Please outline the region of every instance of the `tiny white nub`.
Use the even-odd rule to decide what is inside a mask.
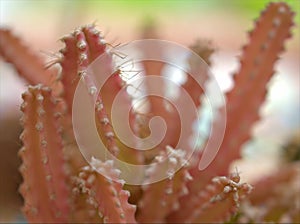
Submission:
[[[38,122],[35,126],[35,127],[37,131],[41,131],[43,128],[43,124],[40,122]]]
[[[97,88],[95,86],[91,86],[89,89],[89,93],[92,95],[93,95],[97,92]]]
[[[81,50],[85,49],[87,45],[85,42],[85,41],[82,40],[77,43],[77,47]]]

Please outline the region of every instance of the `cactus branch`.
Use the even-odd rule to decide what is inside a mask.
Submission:
[[[215,165],[220,170],[227,170],[230,162],[240,157],[241,146],[249,139],[253,123],[258,120],[259,116],[258,112],[260,107],[264,101],[266,93],[266,85],[274,73],[273,67],[279,55],[284,49],[284,44],[286,39],[291,36],[290,31],[293,24],[292,20],[293,14],[288,6],[284,3],[270,3],[257,22],[255,28],[250,34],[250,42],[244,49],[241,61],[242,66],[239,72],[234,76],[235,80],[235,87],[227,94],[227,124],[224,139],[218,155],[220,159],[216,158]],[[216,170],[217,173],[221,172]]]
[[[283,52],[283,46],[284,42],[290,35],[290,29],[293,24],[292,20],[293,14],[289,8],[285,3],[270,3],[266,10],[263,12],[254,29],[250,34],[250,41],[243,53],[241,63],[242,65],[240,70],[235,76],[235,87],[228,93],[227,102],[227,122],[225,134],[222,144],[214,161],[203,171],[199,171],[197,164],[191,167],[190,172],[194,180],[188,184],[191,193],[181,199],[183,213],[189,213],[192,207],[187,204],[197,193],[201,189],[206,186],[210,179],[217,175],[227,175],[229,166],[232,161],[240,157],[241,147],[249,138],[251,129],[255,121],[259,118],[258,111],[265,98],[266,92],[265,87],[274,72],[273,67],[279,53]],[[216,122],[212,125],[218,125]],[[199,153],[200,157],[203,154]],[[268,32],[265,30],[271,30]]]
[[[59,125],[57,121],[54,100],[51,96],[51,92],[49,88],[38,86],[30,88],[23,96],[24,102],[21,108],[24,114],[22,119],[24,124],[24,130],[21,136],[24,145],[18,154],[22,157],[23,163],[20,169],[24,179],[24,182],[19,190],[25,199],[25,204],[24,211],[29,221],[36,222],[41,222],[45,221],[52,222],[67,222],[69,213],[67,178],[64,169],[65,163],[62,148],[62,142],[59,132]]]
[[[17,70],[21,77],[25,79],[29,84],[33,85],[42,84],[50,86],[50,85],[55,77],[52,73],[53,71],[46,69],[43,63],[39,57],[31,52],[29,48],[22,43],[20,39],[13,35],[11,31],[6,29],[0,29],[0,55],[8,62],[14,65],[15,69]]]

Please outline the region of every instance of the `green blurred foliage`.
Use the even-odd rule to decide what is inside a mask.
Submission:
[[[241,18],[247,18],[247,21],[252,21],[259,16],[259,12],[262,11],[271,0],[84,0],[18,0],[0,0],[0,7],[13,7],[15,9],[34,13],[44,11],[51,11],[55,12],[60,11],[67,12],[66,14],[72,15],[81,12],[92,12],[108,16],[107,17],[119,18],[130,17],[136,20],[142,19],[146,16],[159,19],[163,16],[173,15],[171,19],[177,18],[173,16],[178,14],[178,18],[193,15],[201,14],[205,15],[214,13],[217,17],[219,13],[221,18],[224,13],[235,15]],[[297,28],[293,30],[294,35],[297,39],[299,37],[300,11],[300,0],[281,0],[289,4],[292,9],[296,14],[295,20]],[[2,8],[0,12],[8,12]],[[6,15],[0,15],[0,19],[4,17]],[[273,0],[273,2],[277,2],[279,0]]]

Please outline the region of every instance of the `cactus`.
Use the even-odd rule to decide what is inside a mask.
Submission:
[[[61,39],[65,46],[59,53],[59,57],[52,64],[56,63],[62,68],[60,73],[52,67],[45,69],[41,60],[36,56],[17,38],[8,30],[0,29],[0,55],[8,62],[13,64],[19,73],[30,85],[24,94],[21,109],[23,113],[22,122],[24,130],[21,136],[24,145],[19,153],[23,163],[20,170],[25,182],[19,187],[24,200],[23,212],[29,222],[57,222],[64,223],[71,222],[128,223],[177,222],[181,223],[224,222],[236,219],[242,222],[283,221],[299,221],[298,208],[286,205],[285,198],[292,198],[290,194],[280,194],[276,191],[264,192],[263,186],[281,186],[299,177],[294,166],[256,184],[254,190],[248,183],[240,183],[239,172],[231,173],[229,169],[230,164],[241,156],[241,147],[250,137],[251,126],[259,119],[258,111],[265,98],[267,84],[274,72],[273,68],[279,54],[283,51],[284,42],[290,35],[293,13],[286,3],[270,3],[262,14],[250,36],[249,44],[244,48],[239,72],[234,76],[235,86],[227,95],[227,105],[228,111],[226,133],[218,154],[213,162],[203,171],[198,171],[198,163],[203,153],[199,150],[193,154],[193,159],[188,165],[184,159],[185,148],[177,149],[172,148],[176,143],[180,126],[174,120],[176,113],[171,113],[161,106],[161,100],[149,97],[150,110],[149,114],[162,116],[170,129],[162,143],[149,154],[144,155],[122,143],[115,134],[111,122],[113,100],[120,90],[128,85],[122,78],[122,71],[118,70],[110,77],[97,96],[94,82],[86,75],[88,66],[100,55],[108,51],[111,46],[107,44],[100,32],[92,25],[83,26]],[[72,106],[75,89],[81,78],[87,84],[91,96],[96,97],[95,118],[97,129],[100,137],[110,152],[119,159],[136,164],[151,163],[162,164],[162,160],[168,162],[161,167],[146,170],[145,184],[141,186],[130,186],[119,178],[120,172],[111,160],[101,161],[92,157],[92,165],[87,163],[80,153],[74,136],[72,124]],[[204,92],[195,87],[195,81],[189,76],[183,87],[190,95],[197,107],[201,106],[200,98]],[[133,112],[129,119],[138,136],[145,136],[148,132],[147,119],[139,120],[137,112]],[[214,51],[201,41],[192,47],[209,65],[209,57]],[[154,71],[159,73],[163,65],[144,62],[146,74],[150,74]],[[250,213],[265,203],[269,205],[259,219],[253,218]],[[129,108],[132,104],[131,96],[122,94],[123,107]],[[167,173],[168,178],[152,184],[151,179],[163,172]],[[104,69],[113,72],[113,58],[109,57]],[[182,125],[191,130],[188,134],[192,135],[193,117]],[[282,204],[276,204],[277,197],[282,197]],[[191,70],[198,70],[190,60]],[[178,164],[184,166],[176,172],[175,168]],[[218,128],[218,122],[213,122],[214,127]],[[202,77],[203,85],[207,77]],[[283,212],[276,215],[278,209]],[[107,175],[100,175],[99,170]]]

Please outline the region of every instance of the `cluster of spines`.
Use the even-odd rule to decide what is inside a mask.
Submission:
[[[130,195],[129,191],[122,190],[124,183],[119,177],[120,171],[113,167],[113,161],[109,160],[102,162],[92,157],[92,166],[87,166],[82,168],[78,176],[79,177],[74,178],[75,190],[83,194],[87,194],[88,198],[88,203],[97,211],[96,214],[102,219],[104,223],[135,223],[135,214],[136,206],[128,204],[128,199]]]
[[[194,223],[202,222],[206,223],[222,221],[223,220],[227,220],[236,213],[239,207],[241,202],[252,190],[252,186],[248,184],[244,183],[240,183],[240,178],[238,173],[232,173],[229,177],[223,176],[214,177],[210,182],[204,189],[200,190],[194,198],[191,198],[189,202],[193,208],[190,214],[182,213],[178,212],[174,215],[168,217],[168,222],[181,222]]]
[[[278,171],[273,174],[266,176],[254,184],[255,190],[249,196],[246,203],[242,205],[241,211],[242,215],[239,221],[248,222],[270,222],[270,221],[282,223],[298,223],[300,220],[300,190],[299,186],[300,180],[300,173],[299,162],[294,164],[287,164],[285,167],[278,169]],[[257,211],[257,209],[262,207],[264,208]]]
[[[181,196],[188,194],[188,190],[186,186],[187,182],[192,180],[191,176],[187,170],[186,163],[184,156],[184,151],[179,149],[174,149],[167,145],[166,151],[155,157],[154,161],[156,166],[148,168],[145,173],[146,175],[145,184],[142,185],[143,192],[143,196],[139,201],[139,212],[137,218],[139,222],[166,222],[165,218],[167,214],[178,209],[179,205],[178,198]],[[151,183],[154,179],[162,173],[163,172],[166,177],[165,179],[155,183]],[[177,167],[181,167],[179,171]]]
[[[222,176],[213,178],[210,185],[206,186],[204,190],[200,191],[197,196],[197,204],[190,217],[188,217],[186,221],[190,223],[197,222],[211,222],[218,221],[227,220],[231,217],[236,213],[240,206],[241,201],[252,191],[252,186],[248,184],[244,183],[239,183],[240,179],[238,173],[234,173],[229,177]]]

